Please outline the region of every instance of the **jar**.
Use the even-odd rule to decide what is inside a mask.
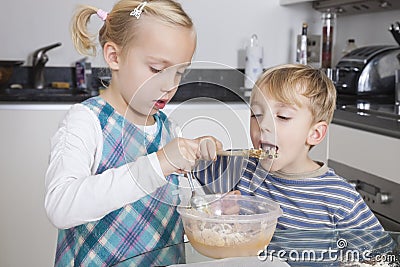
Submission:
[[[335,33],[334,29],[336,22],[336,14],[328,11],[329,12],[324,12],[322,15],[322,47],[321,64],[321,68],[332,68],[332,56],[334,41],[334,33]]]

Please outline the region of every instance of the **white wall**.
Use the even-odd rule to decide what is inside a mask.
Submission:
[[[320,34],[321,25],[320,13],[312,9],[310,3],[304,3],[286,6],[280,6],[278,0],[179,0],[194,20],[198,33],[198,48],[194,59],[201,61],[212,61],[236,68],[243,68],[243,56],[238,56],[239,52],[245,45],[253,33],[257,34],[264,48],[264,67],[294,61],[295,43],[295,36],[300,33],[302,21],[309,22],[309,34]],[[82,57],[73,48],[69,32],[69,24],[75,7],[79,4],[89,4],[109,11],[115,1],[85,0],[54,1],[48,0],[34,1],[26,0],[7,1],[7,8],[4,3],[0,9],[0,59],[20,59],[28,61],[28,65],[32,64],[29,57],[35,49],[57,42],[62,42],[62,46],[48,52],[50,59],[47,66],[69,66]],[[398,9],[394,11],[344,17],[338,17],[335,56],[333,60],[337,60],[346,39],[354,37],[359,45],[378,44],[396,44],[387,29],[392,21],[399,20]],[[98,31],[102,22],[93,16],[91,27],[92,31]],[[92,60],[94,66],[104,66],[103,59],[99,56]]]
[[[294,33],[300,32],[302,21],[313,20],[317,13],[311,9],[309,3],[286,7],[279,6],[279,0],[179,0],[194,21],[198,32],[198,49],[195,56],[195,60],[213,61],[235,67],[243,67],[238,65],[238,51],[244,47],[245,41],[249,39],[253,33],[257,33],[265,50],[265,66],[288,62],[294,57],[294,44]],[[50,60],[47,66],[68,66],[82,57],[74,51],[69,33],[69,24],[75,7],[79,4],[89,4],[109,11],[115,1],[84,0],[53,1],[49,0],[33,1],[29,0],[7,1],[7,8],[0,8],[0,49],[0,59],[18,59],[27,60],[29,55],[38,48],[57,42],[62,42],[62,46],[48,52]],[[100,20],[93,16],[93,29],[97,31],[100,27]],[[93,63],[94,66],[105,65],[99,56]],[[31,65],[30,59],[27,65]]]
[[[338,17],[337,22],[337,27],[338,29],[335,53],[337,58],[341,53],[347,39],[354,38],[358,47],[369,45],[398,45],[391,34],[388,30],[389,26],[396,21],[400,21],[400,10],[395,10],[393,11],[381,12],[348,16]]]

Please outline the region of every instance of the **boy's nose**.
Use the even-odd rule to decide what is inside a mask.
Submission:
[[[272,117],[272,115],[267,113],[267,114],[264,115],[261,120],[258,121],[260,129],[263,131],[272,132],[274,130],[275,126],[274,121]]]

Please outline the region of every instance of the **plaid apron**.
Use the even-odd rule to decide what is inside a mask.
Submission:
[[[178,186],[178,177],[170,174],[167,178],[169,183],[137,201],[112,212],[99,220],[63,230],[59,229],[55,266],[147,266],[176,264],[182,262],[184,253],[181,246],[172,246],[183,242],[183,229],[179,215],[176,210],[179,200],[177,192]],[[171,134],[168,121],[165,114],[160,112],[154,115],[158,128],[156,136],[148,136],[141,130],[127,121],[100,97],[95,97],[82,102],[98,115],[103,134],[104,141],[102,158],[96,174],[99,174],[110,168],[117,167],[134,160],[138,157],[156,151],[171,139]]]

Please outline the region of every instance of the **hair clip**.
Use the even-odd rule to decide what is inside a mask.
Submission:
[[[142,13],[144,8],[147,3],[147,1],[145,1],[141,3],[130,13],[130,16],[133,16],[137,18],[138,19],[140,18],[141,14]]]
[[[101,9],[98,9],[97,13],[98,17],[104,21],[105,21],[108,15],[109,14],[105,11]]]

